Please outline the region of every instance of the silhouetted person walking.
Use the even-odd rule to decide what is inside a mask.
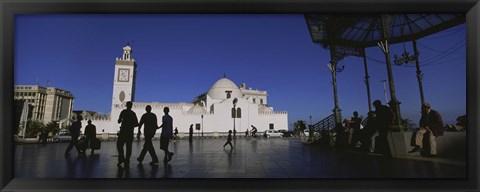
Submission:
[[[229,133],[227,137],[227,141],[223,146],[224,150],[225,148],[225,147],[228,143],[230,146],[232,150],[233,148],[233,146],[231,142],[232,140],[232,132],[230,129],[229,132],[227,133]]]
[[[387,156],[391,156],[390,148],[388,143],[388,139],[387,138],[388,132],[393,120],[393,113],[389,107],[385,105],[382,105],[380,100],[374,100],[373,104],[375,108],[375,113],[378,131],[379,135],[378,137],[378,141],[375,145],[379,147],[375,147],[381,150],[379,152]]]
[[[120,131],[119,136],[117,142],[117,149],[119,154],[118,157],[118,161],[117,166],[120,166],[123,162],[125,166],[129,166],[130,158],[132,151],[132,145],[134,134],[134,128],[138,126],[138,120],[136,114],[131,110],[132,106],[132,102],[130,101],[126,103],[126,105],[127,109],[122,110],[122,111],[119,116],[118,123],[121,123]],[[126,145],[126,152],[124,155],[124,151],[123,149],[124,145]]]
[[[79,145],[78,144],[78,138],[80,135],[80,130],[82,126],[81,122],[82,118],[83,117],[79,115],[77,119],[77,121],[73,122],[69,129],[70,135],[71,135],[71,139],[70,143],[67,148],[65,152],[65,155],[69,155],[70,150],[75,146],[76,150],[77,150],[78,154],[83,154],[85,153],[84,149],[80,149]]]
[[[193,136],[193,124],[191,124],[189,130],[189,142],[192,142]]]
[[[94,154],[94,150],[92,146],[92,142],[96,142],[93,140],[96,139],[96,126],[92,124],[92,121],[90,120],[88,120],[87,125],[85,128],[85,134],[87,145],[88,146],[90,146],[91,150],[91,154]]]
[[[162,130],[160,140],[160,149],[162,149],[163,150],[165,154],[164,159],[164,163],[166,163],[171,160],[174,153],[170,152],[169,152],[168,148],[169,146],[169,142],[173,135],[173,119],[169,114],[169,108],[164,106],[164,110],[163,110],[165,114],[162,118],[162,125],[158,128],[162,128]]]
[[[141,165],[147,152],[148,151],[152,159],[152,162],[150,162],[150,165],[154,165],[158,163],[159,162],[153,145],[152,140],[158,127],[157,118],[155,114],[151,112],[151,106],[147,105],[145,109],[146,113],[142,115],[142,116],[139,123],[139,133],[143,124],[144,126],[145,124],[144,132],[145,142],[142,150],[139,157],[137,159]]]

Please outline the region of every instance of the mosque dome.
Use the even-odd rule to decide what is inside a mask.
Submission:
[[[242,96],[240,90],[236,84],[230,80],[224,77],[224,78],[218,80],[209,90],[207,94],[212,98],[215,99],[227,99],[227,92],[231,92],[231,98],[241,98]]]

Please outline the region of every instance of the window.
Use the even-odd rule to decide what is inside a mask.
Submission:
[[[236,114],[236,118],[241,118],[241,108],[237,108]]]
[[[260,99],[260,104],[263,104],[263,99]]]
[[[253,103],[256,103],[256,99],[254,97],[253,99]]]
[[[274,124],[272,123],[269,124],[269,129],[273,130],[274,128]]]
[[[200,123],[196,123],[195,128],[195,130],[200,130],[201,126],[200,128]]]
[[[226,93],[226,97],[227,99],[231,98],[231,95],[232,91],[225,91]]]

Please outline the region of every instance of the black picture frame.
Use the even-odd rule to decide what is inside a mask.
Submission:
[[[326,0],[242,0],[145,0],[141,1],[129,0],[106,1],[84,0],[80,1],[76,0],[36,1],[28,0],[0,0],[0,7],[1,18],[0,25],[1,33],[0,54],[1,62],[0,75],[1,81],[0,90],[0,188],[4,191],[85,191],[91,190],[102,191],[190,191],[198,190],[205,191],[219,190],[224,191],[245,191],[249,190],[274,191],[332,191],[336,190],[367,191],[399,191],[412,190],[437,191],[441,189],[451,191],[479,191],[478,176],[479,171],[478,160],[479,154],[478,140],[480,136],[477,129],[479,124],[479,93],[480,29],[480,5],[477,0]],[[13,124],[14,30],[14,15],[19,14],[61,14],[74,13],[85,14],[100,13],[104,14],[137,13],[145,14],[156,13],[278,13],[318,13],[397,13],[401,12],[416,13],[428,12],[449,13],[466,13],[467,39],[467,105],[468,125],[467,144],[467,179],[380,179],[224,179],[160,179],[93,179],[26,179],[14,177],[13,162],[14,147],[13,140],[13,129],[9,129]]]

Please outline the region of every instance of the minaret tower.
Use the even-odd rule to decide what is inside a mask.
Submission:
[[[136,63],[132,56],[132,48],[127,44],[123,49],[123,54],[121,58],[116,57],[114,74],[113,87],[112,106],[111,117],[112,121],[117,122],[118,116],[122,109],[122,105],[128,101],[134,101],[135,97],[135,90],[136,68]]]

